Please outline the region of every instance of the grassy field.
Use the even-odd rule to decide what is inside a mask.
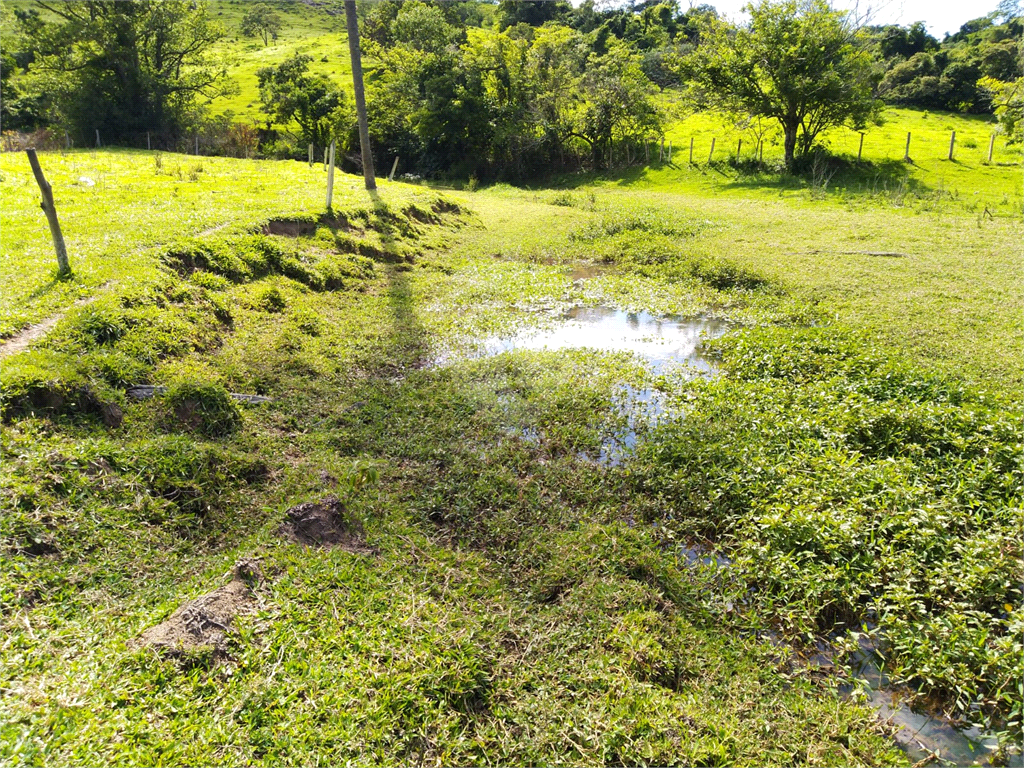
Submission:
[[[1006,135],[997,135],[991,165],[988,161],[989,140],[996,126],[992,117],[930,112],[889,107],[884,111],[884,123],[865,130],[861,165],[856,164],[860,134],[846,128],[832,129],[824,133],[820,144],[842,161],[823,168],[817,191],[824,195],[846,198],[883,197],[901,206],[928,207],[941,201],[975,214],[1020,216],[1022,195],[1021,147],[1007,144]],[[758,138],[751,126],[738,126],[723,117],[710,114],[680,114],[680,107],[666,97],[663,106],[673,118],[665,138],[673,144],[672,166],[648,175],[650,185],[745,196],[789,194],[796,190],[779,187],[775,173],[759,173],[752,163]],[[766,165],[780,165],[783,156],[781,135],[775,127],[765,124],[763,156]],[[911,132],[911,164],[903,163],[907,132]],[[956,145],[953,162],[947,159],[952,131],[956,131]],[[694,139],[693,164],[689,162],[690,139]],[[712,138],[716,140],[714,154],[710,155]],[[737,149],[741,152],[739,168],[736,163]],[[791,185],[800,188],[795,178]]]
[[[47,233],[23,155],[2,155],[3,336],[46,318],[60,318],[30,349],[3,359],[2,614],[0,753],[7,764],[375,762],[770,765],[909,765],[870,710],[837,693],[843,677],[803,663],[817,642],[868,629],[885,652],[891,677],[931,708],[1002,730],[1005,748],[1019,742],[1021,638],[1020,468],[1020,194],[1004,167],[972,167],[957,195],[814,186],[766,172],[751,180],[732,168],[657,168],[564,180],[558,189],[461,192],[387,183],[371,198],[353,177],[339,177],[334,217],[323,218],[324,172],[301,163],[201,158],[112,151],[41,154],[67,235],[75,279],[53,281]],[[480,340],[538,323],[576,303],[721,318],[737,329],[709,347],[726,374],[708,383],[670,375],[655,380],[628,354],[530,352],[464,358]],[[222,586],[240,558],[258,559],[252,598],[221,646],[172,656],[138,644],[139,635],[188,600]],[[342,499],[359,547],[300,547],[279,534],[286,508],[332,494]],[[591,458],[627,427],[621,384],[656,386],[672,406],[664,424],[640,428],[637,451],[612,468]],[[728,570],[679,557],[678,543],[704,546],[733,560]],[[970,208],[970,196],[1001,185],[1011,192],[990,218]],[[164,394],[138,402],[124,395],[127,384],[166,385]],[[585,282],[573,281],[573,268],[597,263],[607,270]],[[268,404],[238,404],[226,392],[270,396]]]
[[[211,12],[228,33],[214,51],[215,57],[227,65],[229,78],[237,87],[236,93],[213,100],[210,105],[214,114],[222,114],[230,111],[237,121],[264,123],[265,119],[259,109],[257,70],[262,67],[278,64],[298,53],[312,56],[311,71],[327,75],[351,96],[351,71],[344,15],[330,15],[323,10],[293,3],[279,3],[275,7],[282,19],[282,29],[277,38],[265,46],[262,39],[244,37],[238,32],[246,4],[245,0],[216,0],[210,3]],[[372,60],[367,60],[366,66],[372,66]]]

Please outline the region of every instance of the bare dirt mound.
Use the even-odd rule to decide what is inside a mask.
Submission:
[[[356,518],[348,513],[340,500],[334,496],[329,496],[317,502],[307,502],[293,507],[287,511],[288,518],[279,529],[279,533],[296,542],[307,546],[328,547],[336,546],[354,552],[364,554],[372,554],[376,551],[365,544],[362,525]]]
[[[255,602],[255,597],[246,581],[255,581],[258,571],[254,565],[246,560],[236,566],[234,579],[227,585],[182,605],[167,620],[144,631],[140,638],[141,644],[168,652],[173,655],[202,650],[211,650],[216,654],[223,654],[226,648],[227,633],[234,618],[238,615],[250,611]]]
[[[312,221],[285,219],[274,219],[267,222],[262,229],[262,234],[279,235],[293,237],[310,236],[316,233],[317,223]]]

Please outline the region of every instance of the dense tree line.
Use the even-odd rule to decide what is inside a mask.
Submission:
[[[870,29],[873,47],[885,68],[885,74],[879,85],[879,94],[887,103],[978,114],[993,112],[993,90],[982,81],[987,78],[1004,84],[1021,79],[1021,42],[1024,25],[1018,7],[1005,3],[1000,24],[1000,12],[965,23],[959,31],[941,42],[927,33],[920,22],[907,28],[892,26]]]
[[[922,24],[861,28],[820,0],[763,0],[750,8],[750,21],[738,26],[721,18],[710,4],[682,10],[676,0],[643,0],[619,6],[502,0],[496,3],[384,0],[362,5],[363,45],[369,67],[367,86],[371,144],[381,168],[399,156],[403,173],[517,180],[567,168],[602,168],[640,160],[661,135],[666,118],[657,92],[671,89],[693,110],[713,108],[777,126],[784,139],[787,164],[810,151],[821,131],[837,123],[860,127],[878,115],[882,102],[977,113],[995,112],[1013,136],[1021,127],[1021,18],[1018,0],[1004,0],[996,14],[970,22],[940,42]],[[83,0],[74,4],[36,0],[35,6],[3,11],[4,48],[0,55],[0,122],[5,130],[49,126],[69,131],[77,143],[90,143],[97,128],[108,143],[136,144],[145,131],[172,141],[203,129],[238,134],[226,120],[211,120],[204,104],[233,86],[209,50],[224,33],[203,1]],[[343,93],[351,86],[309,72],[309,56],[299,56],[259,71],[260,101],[266,124],[262,149],[275,155],[303,157],[310,142],[318,149],[338,138],[345,156],[358,161],[355,113]],[[271,3],[249,5],[239,31],[268,43],[281,31],[282,20]],[[245,152],[255,139],[246,134]]]
[[[147,131],[163,136],[175,136],[194,127],[201,117],[200,101],[215,97],[229,87],[224,70],[209,57],[209,47],[221,37],[223,31],[211,18],[206,4],[182,0],[163,0],[159,2],[122,2],[118,0],[82,0],[72,3],[37,0],[36,7],[16,9],[14,23],[5,20],[5,63],[9,72],[21,70],[18,80],[4,78],[3,128],[32,128],[44,125],[57,125],[74,135],[78,143],[90,143],[95,130],[112,143]]]

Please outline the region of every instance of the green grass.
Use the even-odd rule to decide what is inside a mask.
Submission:
[[[52,241],[38,205],[39,191],[23,153],[7,153],[0,156],[0,166],[5,204],[2,217],[4,268],[0,276],[0,336],[9,336],[25,324],[38,321],[77,298],[90,296],[101,286],[130,274],[134,278],[152,276],[157,262],[154,250],[184,236],[224,227],[228,231],[249,229],[272,217],[306,216],[324,209],[327,179],[321,165],[297,162],[245,161],[139,151],[92,150],[40,154],[42,167],[54,191],[55,200],[75,278],[69,281],[57,280]],[[355,177],[340,175],[334,189],[336,205],[347,207],[366,200]],[[384,183],[381,190],[385,200],[415,200],[415,188]]]
[[[67,312],[30,350],[3,360],[2,613],[0,752],[9,764],[373,762],[773,765],[908,764],[869,711],[837,695],[837,677],[815,673],[798,659],[806,641],[874,621],[893,673],[933,706],[983,719],[1018,742],[1021,693],[1011,683],[1020,663],[1020,413],[1019,220],[981,218],[948,196],[901,207],[869,192],[819,195],[777,179],[749,195],[693,183],[687,170],[587,179],[568,189],[530,191],[499,187],[468,193],[386,183],[374,200],[349,176],[338,177],[334,218],[323,218],[323,171],[300,164],[202,158],[203,170],[187,180],[192,158],[164,155],[160,175],[150,153],[106,151],[40,155],[57,195],[77,279],[52,282],[47,232],[21,155],[0,157],[4,188],[2,302],[6,329]],[[709,384],[650,378],[630,356],[534,352],[461,360],[480,338],[541,321],[531,310],[602,302],[659,313],[714,314],[744,326],[716,346],[727,375]],[[219,586],[237,558],[259,557],[258,609],[238,619],[226,660],[200,653],[178,661],[135,646],[135,638],[187,600]],[[335,492],[362,522],[374,555],[297,547],[276,533],[288,506]],[[639,453],[614,469],[587,459],[627,426],[617,404],[622,382],[656,384],[680,410],[661,428],[641,428]],[[733,568],[687,567],[672,545],[696,539],[733,558]],[[141,382],[168,386],[166,394],[135,402],[123,390]],[[569,269],[583,262],[607,265],[602,277],[574,284]],[[292,218],[295,237],[257,231],[273,218]],[[269,395],[271,403],[237,404],[226,392]],[[121,427],[106,426],[103,404],[123,410]],[[448,366],[423,365],[438,353],[454,353]],[[95,173],[93,188],[71,183]]]
[[[278,64],[297,53],[312,56],[310,71],[327,75],[351,96],[351,71],[344,17],[304,5],[298,7],[293,3],[279,3],[275,7],[284,22],[278,37],[265,46],[261,38],[246,38],[238,32],[246,3],[238,0],[215,0],[210,3],[211,13],[224,27],[227,35],[213,50],[215,58],[227,65],[229,79],[238,92],[212,100],[210,106],[214,114],[232,113],[235,120],[263,124],[267,121],[260,111],[257,74],[259,68]]]
[[[1005,135],[997,135],[992,164],[987,161],[989,141],[996,126],[992,117],[930,112],[890,107],[883,112],[883,124],[865,129],[861,164],[856,164],[860,134],[846,128],[830,129],[821,136],[819,145],[843,161],[829,177],[821,195],[842,199],[880,198],[900,207],[935,208],[938,202],[951,203],[970,213],[1019,216],[1022,212],[1021,146],[1008,144]],[[671,122],[665,138],[672,143],[672,165],[642,174],[644,185],[749,196],[797,194],[811,185],[793,177],[781,184],[777,173],[758,171],[752,166],[757,138],[751,128],[741,128],[719,115],[705,113],[680,116]],[[765,123],[763,158],[768,167],[781,164],[783,156],[781,136],[774,123]],[[911,164],[903,162],[907,132],[911,132]],[[947,159],[952,130],[957,133],[954,161]],[[742,162],[738,171],[735,166],[739,140]],[[693,165],[689,161],[690,138],[694,140]],[[670,113],[677,108],[665,97]],[[710,154],[712,138],[715,142],[714,156]]]

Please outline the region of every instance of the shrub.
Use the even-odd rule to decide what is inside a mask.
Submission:
[[[210,437],[218,437],[227,435],[235,431],[241,425],[241,417],[237,407],[227,390],[221,384],[200,382],[190,379],[184,379],[171,384],[164,395],[164,403],[177,421],[188,429]]]

